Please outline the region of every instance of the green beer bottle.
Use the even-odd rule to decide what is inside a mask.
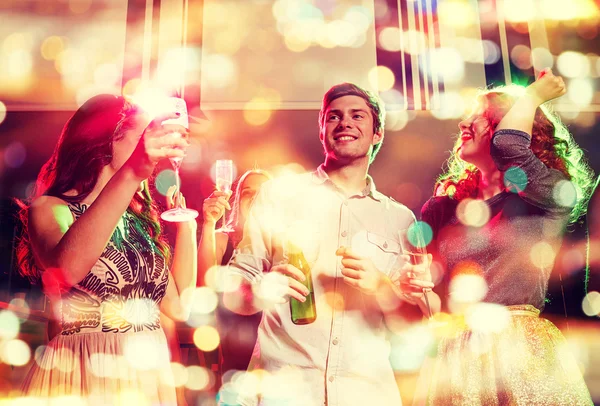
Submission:
[[[304,275],[306,279],[303,283],[309,291],[305,302],[301,302],[294,298],[290,298],[290,304],[291,318],[293,323],[299,325],[309,324],[315,321],[316,317],[316,308],[313,285],[311,271],[311,269],[302,251],[297,247],[290,243],[288,255],[289,264],[294,266],[300,270]]]

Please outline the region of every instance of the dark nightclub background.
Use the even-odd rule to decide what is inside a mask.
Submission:
[[[19,276],[15,267],[14,246],[18,229],[14,199],[27,199],[39,169],[51,154],[64,123],[82,102],[96,93],[135,94],[155,87],[185,97],[194,120],[191,126],[192,145],[181,169],[182,191],[191,207],[201,211],[202,202],[214,189],[214,161],[221,158],[233,159],[239,174],[256,166],[278,175],[314,169],[323,160],[317,121],[320,97],[332,85],[342,81],[352,81],[379,92],[388,107],[384,145],[370,170],[378,189],[417,212],[426,201],[452,147],[459,119],[468,113],[476,88],[509,83],[527,84],[546,66],[565,78],[569,92],[553,105],[568,126],[596,173],[600,173],[600,48],[598,38],[600,3],[589,0],[518,0],[344,0],[237,0],[88,1],[80,0],[0,0],[0,191],[0,299],[3,308],[18,308],[25,299],[32,311],[15,313],[24,320],[21,336],[32,348],[43,342],[44,304],[38,289]],[[587,233],[584,219],[567,234],[551,280],[545,316],[555,322],[570,340],[594,399],[600,402],[599,324],[600,300],[596,299],[595,315],[584,312],[585,251],[581,247]],[[1,350],[0,396],[7,395],[33,360],[11,367]],[[159,200],[173,178],[168,161],[158,166],[154,192]],[[600,265],[592,264],[589,291],[600,291]],[[592,258],[600,246],[597,241],[590,246]],[[414,379],[414,369],[398,372]],[[201,394],[209,388],[187,388]],[[403,399],[410,399],[410,388],[405,388]]]

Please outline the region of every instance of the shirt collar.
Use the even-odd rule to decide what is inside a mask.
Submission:
[[[378,201],[382,201],[385,196],[376,190],[375,184],[371,176],[367,174],[367,182],[366,186],[361,193],[361,196],[368,196]],[[312,174],[312,181],[316,184],[323,184],[328,182],[335,186],[324,169],[323,164],[321,164]]]

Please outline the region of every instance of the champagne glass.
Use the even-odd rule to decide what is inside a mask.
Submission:
[[[199,215],[198,211],[188,208],[181,207],[181,199],[175,199],[176,203],[175,207],[162,213],[161,218],[166,221],[171,222],[183,222],[193,220]],[[176,97],[171,97],[166,100],[169,108],[181,114],[178,118],[165,120],[162,124],[178,124],[184,126],[187,130],[189,127],[187,108],[184,100]],[[177,189],[175,193],[179,193],[180,189],[180,182],[179,171],[183,158],[181,157],[169,158],[169,159],[174,170]],[[183,135],[178,132],[171,133],[180,137]]]
[[[429,265],[428,255],[426,249],[426,244],[420,227],[418,223],[413,223],[409,228],[400,230],[399,233],[399,240],[401,248],[403,254],[408,256],[411,264],[414,265],[413,271],[415,279],[418,279],[427,272]],[[427,293],[430,290],[424,288],[423,292],[429,318],[433,317]]]
[[[233,160],[216,160],[216,187],[218,191],[222,192],[227,193],[231,192],[231,188],[233,180]]]
[[[221,192],[227,193],[231,192],[232,188],[233,178],[233,160],[225,160],[221,159],[216,161],[215,168],[215,177],[216,189]],[[227,223],[224,215],[221,220],[223,226]]]

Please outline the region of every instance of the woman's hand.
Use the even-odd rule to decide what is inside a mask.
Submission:
[[[526,95],[530,96],[535,101],[538,106],[546,102],[566,94],[566,86],[561,76],[555,76],[549,68],[547,68],[540,72],[540,74],[537,80],[526,88]]]
[[[232,210],[228,200],[232,194],[218,191],[214,191],[208,198],[206,198],[203,204],[203,214],[204,224],[215,225],[219,219],[223,217],[226,210]]]
[[[166,196],[167,209],[172,209],[178,207],[187,208],[186,204],[186,200],[182,193],[178,191],[177,186],[172,184],[167,191]],[[175,222],[179,226],[186,225],[191,226],[196,230],[197,224],[194,218],[193,220],[182,222]]]
[[[155,118],[145,129],[134,151],[125,164],[132,169],[135,175],[141,180],[148,178],[152,173],[157,162],[166,158],[183,158],[185,155],[185,151],[189,144],[187,140],[189,131],[183,126],[171,124],[161,124],[165,120],[177,118],[180,113],[168,113]]]
[[[167,209],[169,210],[177,207],[186,208],[186,201],[184,196],[178,190],[176,185],[171,185],[167,191],[166,195]]]

